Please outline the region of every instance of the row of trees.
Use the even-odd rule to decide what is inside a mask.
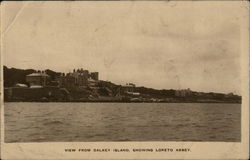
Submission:
[[[37,71],[33,69],[25,69],[9,68],[5,66],[3,67],[4,83],[4,87],[9,87],[13,86],[17,83],[27,84],[26,81],[26,75],[37,72],[41,72],[42,71]],[[55,77],[58,76],[62,73],[58,72],[56,72],[48,69],[44,71],[46,72],[45,73],[49,75],[51,79],[51,81],[53,81],[57,78]]]

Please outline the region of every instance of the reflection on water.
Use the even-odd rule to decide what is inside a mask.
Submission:
[[[241,113],[240,104],[209,104],[201,103],[199,104],[189,103],[115,103],[5,103],[5,142],[45,142],[100,141],[226,141],[231,142],[240,141],[240,123]]]

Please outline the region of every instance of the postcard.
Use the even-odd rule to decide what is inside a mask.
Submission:
[[[1,159],[7,160],[30,159],[249,159],[249,1],[243,1],[2,1],[1,6]]]

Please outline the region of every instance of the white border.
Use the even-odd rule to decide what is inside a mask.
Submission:
[[[165,158],[174,159],[244,159],[248,159],[249,155],[249,12],[249,2],[240,2],[245,9],[238,12],[243,12],[241,34],[241,62],[242,72],[241,76],[242,82],[242,111],[241,125],[242,131],[241,142],[236,143],[226,142],[75,142],[67,143],[63,142],[51,143],[3,143],[4,131],[4,110],[3,103],[1,105],[1,151],[1,158],[4,159],[167,159]],[[70,153],[63,150],[67,148],[73,148],[77,149],[82,148],[123,148],[131,148],[129,149],[138,148],[187,148],[191,149],[191,152],[185,153],[185,152],[176,154],[176,152],[172,153],[167,152],[157,153],[143,152],[131,153],[116,153],[112,152],[104,153],[89,152],[91,153],[78,152]],[[1,59],[1,93],[3,92],[3,57]],[[2,36],[1,38],[1,57],[2,57]],[[1,96],[1,102],[3,102],[3,95],[2,93]],[[1,9],[1,19],[3,17]]]

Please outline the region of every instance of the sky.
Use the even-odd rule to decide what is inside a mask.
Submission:
[[[189,88],[194,91],[233,93],[240,94],[240,55],[240,22],[239,5],[229,2],[220,3],[214,2],[196,2],[192,3],[184,2],[135,2],[131,1],[121,2],[117,1],[105,2],[64,1],[28,2],[4,2],[2,10],[2,46],[3,64],[9,67],[27,69],[32,68],[37,70],[50,69],[62,72],[68,72],[78,68],[82,68],[99,72],[99,78],[121,84],[131,82],[137,85],[159,89],[184,89]]]

